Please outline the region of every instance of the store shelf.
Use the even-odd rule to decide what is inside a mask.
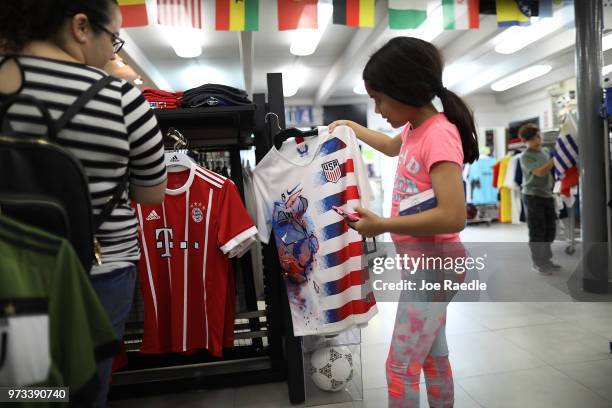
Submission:
[[[190,148],[201,147],[229,146],[236,145],[243,147],[248,147],[254,144],[252,133],[254,125],[255,104],[249,105],[221,107],[193,108],[165,109],[153,110],[163,132],[166,133],[169,127],[174,127],[178,130],[188,139]],[[172,141],[167,141],[170,148]]]
[[[238,357],[214,364],[208,363],[192,364],[188,366],[168,367],[161,367],[131,371],[118,372],[113,375],[113,386],[109,395],[109,399],[120,399],[138,397],[148,397],[153,394],[185,392],[198,389],[226,387],[229,383],[233,386],[239,386],[282,381],[287,377],[282,370],[275,369],[272,361],[266,356],[255,357]]]

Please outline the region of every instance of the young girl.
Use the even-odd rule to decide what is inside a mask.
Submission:
[[[461,241],[458,234],[465,226],[466,214],[462,175],[462,164],[474,162],[478,157],[478,145],[472,113],[458,96],[445,88],[442,83],[443,64],[438,51],[432,44],[416,38],[400,37],[391,40],[371,57],[362,73],[369,96],[374,99],[377,113],[381,114],[394,128],[405,126],[400,135],[390,138],[381,133],[367,129],[351,121],[339,120],[329,125],[330,131],[341,124],[351,127],[359,139],[388,156],[399,156],[393,193],[391,218],[383,218],[363,208],[354,209],[361,215],[361,220],[350,225],[363,235],[369,237],[389,232],[399,252],[402,244],[436,244],[443,249]],[[453,407],[453,382],[445,335],[446,302],[399,302],[394,331],[386,366],[389,400],[389,407],[419,407],[419,374],[424,371],[430,407]],[[433,209],[412,215],[398,216],[398,205],[404,198],[433,188],[438,204]],[[435,95],[441,99],[445,113],[438,113],[432,103]]]

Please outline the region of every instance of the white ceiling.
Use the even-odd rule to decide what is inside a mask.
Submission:
[[[514,98],[574,76],[574,51],[573,6],[568,6],[554,17],[561,26],[545,37],[513,54],[503,55],[494,51],[496,36],[504,30],[497,28],[495,16],[481,15],[481,29],[462,31],[441,31],[441,7],[430,4],[430,17],[419,30],[388,30],[387,0],[376,0],[376,27],[358,29],[330,24],[325,30],[316,52],[312,56],[294,57],[289,51],[294,31],[278,32],[276,0],[260,0],[260,31],[252,33],[220,32],[214,30],[214,0],[205,0],[204,29],[200,31],[202,56],[191,59],[183,59],[176,56],[164,33],[167,28],[155,25],[125,29],[122,34],[127,37],[126,52],[138,64],[138,68],[160,88],[178,90],[184,90],[209,82],[223,83],[240,88],[249,88],[248,83],[252,77],[252,92],[266,92],[266,72],[285,72],[297,68],[303,69],[304,83],[294,97],[286,99],[287,103],[306,103],[320,105],[349,100],[366,100],[353,93],[352,89],[360,79],[361,71],[369,56],[389,39],[399,35],[416,36],[432,42],[442,51],[448,69],[445,75],[445,85],[462,95],[494,93],[498,102]],[[491,92],[490,83],[533,64],[550,64],[554,69],[546,76],[500,93]],[[150,14],[154,13],[155,1],[147,0]]]

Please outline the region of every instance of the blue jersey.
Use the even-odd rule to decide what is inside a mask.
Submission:
[[[493,167],[496,161],[491,156],[481,156],[479,160],[473,163],[470,167],[467,179],[467,182],[472,185],[472,204],[476,205],[489,204],[493,204],[497,202],[498,191],[493,185]]]

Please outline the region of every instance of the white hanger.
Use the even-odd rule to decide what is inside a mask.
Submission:
[[[168,173],[169,172],[175,172],[182,171],[186,169],[192,170],[196,165],[190,157],[186,154],[187,150],[176,150],[178,149],[187,147],[188,143],[186,138],[181,133],[172,126],[167,133],[166,136],[174,140],[175,139],[174,150],[165,152],[165,160]]]
[[[175,172],[182,171],[186,169],[190,170],[195,167],[195,164],[187,154],[182,152],[177,151],[165,152],[165,160],[168,173],[169,172]]]

